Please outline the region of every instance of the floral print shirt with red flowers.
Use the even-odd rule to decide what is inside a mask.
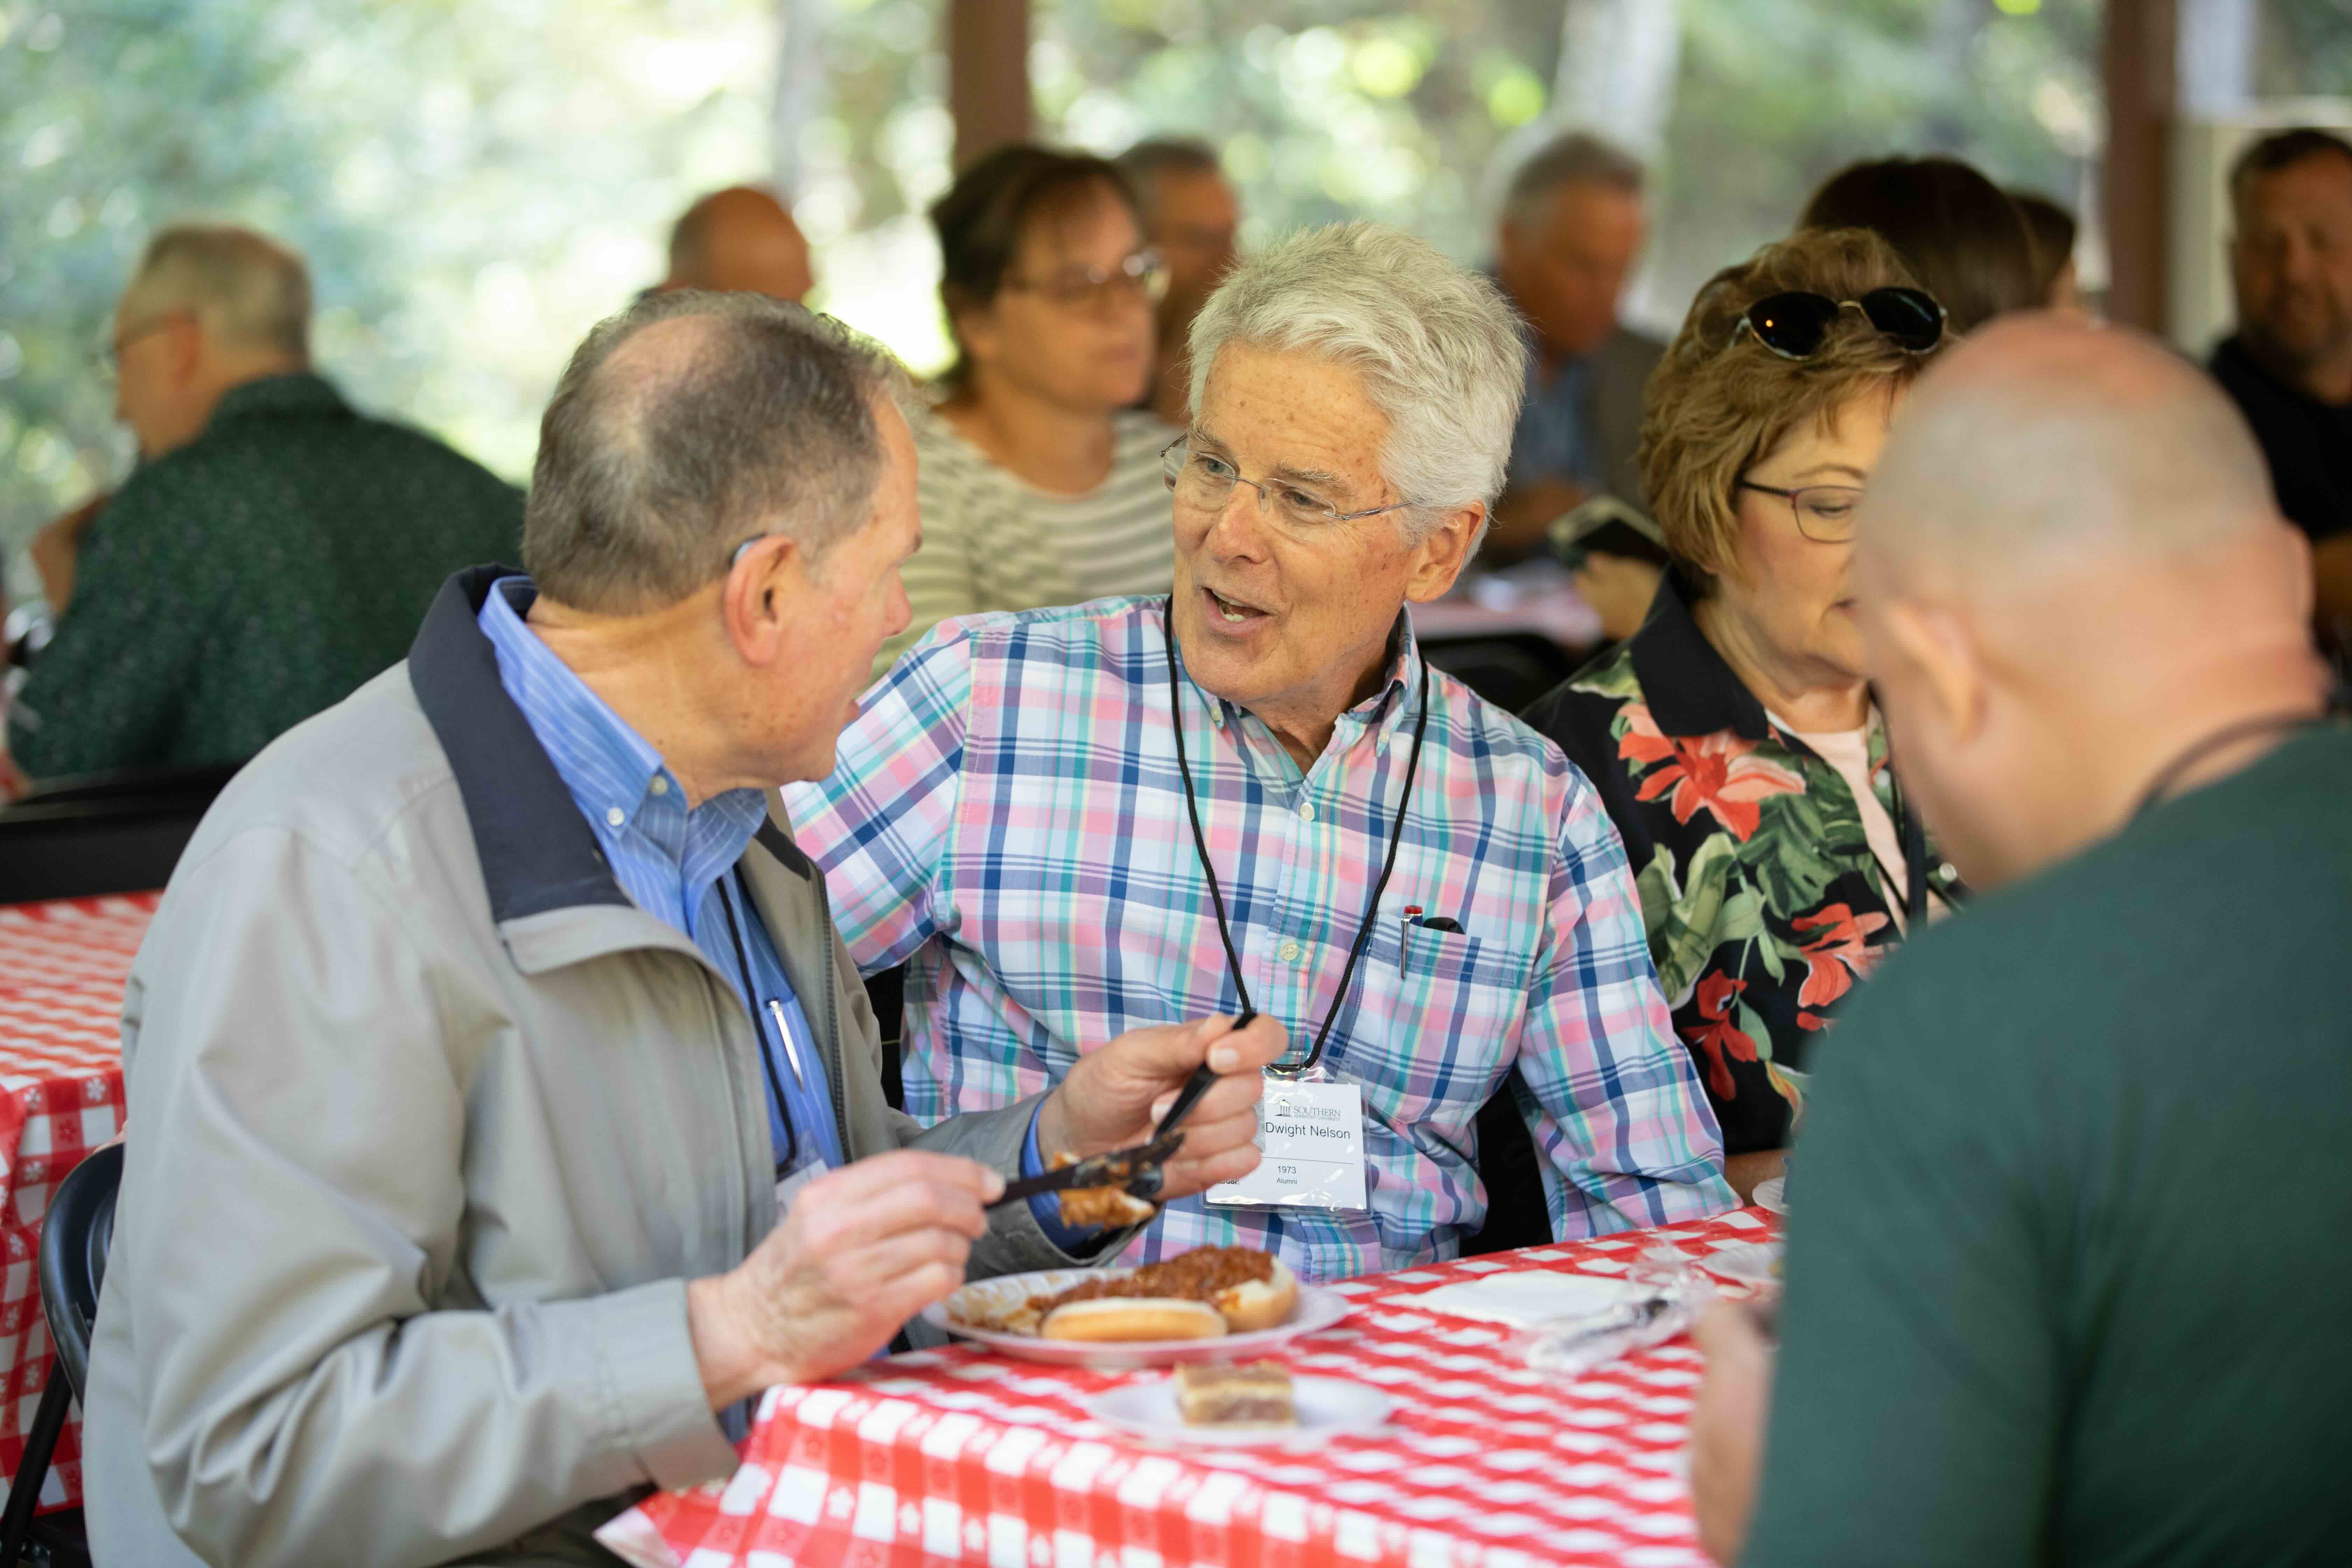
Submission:
[[[1721,1125],[1727,1155],[1785,1147],[1802,1104],[1807,1050],[1843,999],[1901,939],[1891,908],[1908,892],[1887,883],[1844,775],[1776,722],[1702,636],[1690,614],[1688,583],[1670,573],[1642,630],[1536,704],[1525,717],[1557,742],[1599,790],[1636,873],[1650,949],[1679,1035],[1693,1055]],[[1899,826],[1907,822],[1874,709],[1868,738],[1870,773],[1880,802]],[[1916,829],[1911,835],[1931,894],[1956,902],[1965,889]]]

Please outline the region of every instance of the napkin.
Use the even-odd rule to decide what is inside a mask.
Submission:
[[[1444,1286],[1394,1302],[1440,1313],[1525,1328],[1544,1321],[1587,1317],[1657,1293],[1655,1287],[1635,1284],[1624,1279],[1548,1269],[1527,1269],[1486,1275],[1477,1279]]]

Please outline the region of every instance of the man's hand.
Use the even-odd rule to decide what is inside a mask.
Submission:
[[[1263,1016],[1237,1033],[1227,1017],[1133,1030],[1083,1058],[1042,1107],[1038,1126],[1039,1151],[1048,1157],[1064,1150],[1082,1157],[1144,1143],[1186,1079],[1204,1061],[1222,1077],[1181,1124],[1185,1139],[1179,1156],[1165,1166],[1162,1202],[1238,1179],[1255,1168],[1261,1157],[1253,1142],[1265,1067],[1281,1058],[1288,1043],[1276,1021]]]
[[[1721,1301],[1701,1317],[1694,1333],[1707,1362],[1691,1426],[1691,1480],[1700,1539],[1705,1549],[1720,1563],[1734,1564],[1744,1549],[1759,1476],[1772,1380],[1772,1351],[1753,1309],[1747,1303]]]
[[[1604,636],[1613,642],[1623,642],[1637,633],[1645,620],[1664,574],[1662,568],[1649,562],[1592,551],[1572,578],[1577,592],[1601,616]]]
[[[900,1151],[856,1162],[808,1183],[786,1215],[746,1261],[729,1273],[688,1282],[688,1322],[710,1406],[717,1411],[770,1385],[817,1380],[859,1363],[888,1342],[903,1322],[963,1284],[971,1243],[988,1229],[983,1205],[1003,1193],[1003,1177],[975,1162],[925,1152]]]
[[[1583,487],[1564,479],[1543,478],[1528,480],[1512,487],[1496,501],[1486,546],[1490,551],[1499,550],[1515,557],[1544,553],[1549,523],[1588,499],[1591,493]]]
[[[84,533],[109,500],[111,492],[100,491],[79,507],[53,521],[37,532],[30,545],[30,555],[54,616],[63,616],[71,595],[79,552]]]

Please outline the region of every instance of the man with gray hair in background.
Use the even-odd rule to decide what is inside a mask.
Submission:
[[[1026,1206],[983,1212],[1010,1171],[1143,1142],[1152,1107],[1205,1066],[1216,1073],[1164,1174],[1171,1195],[1250,1172],[1259,1069],[1278,1046],[1271,1027],[1187,1014],[1103,1044],[1055,1092],[921,1131],[886,1104],[873,1015],[828,920],[822,881],[767,809],[782,782],[824,774],[876,649],[908,616],[897,572],[919,535],[904,374],[886,353],[828,321],[753,294],[663,294],[596,328],[572,359],[545,418],[523,543],[529,576],[481,566],[446,583],[403,663],[280,740],[229,784],[182,858],[129,980],[123,1024],[131,1131],[87,1393],[85,1475],[95,1556],[107,1567],[610,1563],[592,1531],[645,1491],[730,1474],[748,1395],[855,1367],[970,1275],[1072,1265]]]
[[[1485,532],[1522,384],[1524,348],[1495,286],[1397,231],[1358,223],[1300,234],[1237,267],[1192,323],[1191,428],[1163,454],[1176,542],[1174,595],[944,622],[869,693],[830,779],[787,793],[803,846],[824,869],[850,952],[868,973],[906,963],[908,1108],[922,1121],[996,1108],[1083,1072],[1100,1039],[1205,1011],[1255,1011],[1279,1023],[1287,1049],[1267,1094],[1267,1162],[1259,1179],[1169,1206],[1139,1241],[1145,1258],[1213,1242],[1276,1251],[1306,1278],[1334,1279],[1452,1257],[1486,1217],[1474,1121],[1517,1064],[1552,1229],[1569,1238],[1698,1217],[1730,1206],[1717,1126],[1659,993],[1625,857],[1594,790],[1553,744],[1423,662],[1407,608],[1444,594]]]
[[[1876,692],[1900,741],[1904,784],[1970,884],[1998,893],[1911,942],[1864,987],[1826,1043],[1794,1172],[1778,1378],[1759,1324],[1735,1307],[1703,1323],[1708,1369],[1694,1428],[1693,1480],[1703,1539],[1720,1562],[1748,1564],[2341,1563],[2352,1529],[2339,1440],[2352,1390],[2343,1305],[2352,1295],[2352,961],[2351,734],[2322,721],[2327,675],[2311,643],[2308,546],[2278,513],[2259,448],[2223,392],[2154,339],[2044,315],[1993,322],[1928,370],[1898,418],[1861,505],[1856,609]]]
[[[1496,277],[1525,320],[1529,351],[1524,400],[1511,451],[1507,489],[1496,508],[1493,544],[1507,556],[1538,549],[1550,521],[1595,494],[1609,493],[1638,507],[1646,504],[1634,458],[1648,378],[1664,345],[1620,323],[1618,303],[1645,237],[1644,169],[1633,156],[1588,131],[1574,131],[1555,138],[1520,165],[1508,187],[1497,235]]]
[[[419,432],[357,414],[310,363],[310,286],[301,258],[259,234],[235,227],[181,226],[153,237],[114,313],[108,353],[118,387],[118,413],[137,437],[141,463],[121,489],[46,529],[33,550],[58,626],[10,712],[10,747],[25,770],[37,777],[131,768],[236,763],[398,660],[442,577],[467,562],[509,556],[521,523],[520,494],[476,464]]]
[[[1116,160],[1138,202],[1148,244],[1158,252],[1168,272],[1168,289],[1157,306],[1157,361],[1149,408],[1166,424],[1181,428],[1189,420],[1191,381],[1183,346],[1194,318],[1235,259],[1240,216],[1238,199],[1213,150],[1206,142],[1188,138],[1154,138],[1135,144]]]

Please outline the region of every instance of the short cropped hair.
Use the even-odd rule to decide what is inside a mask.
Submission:
[[[1114,160],[1148,217],[1157,203],[1159,181],[1171,174],[1223,176],[1223,167],[1216,153],[1206,142],[1192,138],[1168,137],[1147,139],[1131,146]]]
[[[2040,308],[2045,297],[2027,223],[2009,196],[1973,166],[1951,157],[1931,156],[1916,158],[1895,157],[1855,163],[1832,176],[1811,197],[1799,224],[1801,229],[1867,228],[1885,238],[1922,286],[1942,302],[1956,331],[1966,331],[2007,310]]]
[[[1221,352],[1231,343],[1302,354],[1356,369],[1368,398],[1390,421],[1379,468],[1386,480],[1415,510],[1406,516],[1409,535],[1424,538],[1445,511],[1499,495],[1526,380],[1527,350],[1513,310],[1493,281],[1452,261],[1423,239],[1360,220],[1300,232],[1240,263],[1211,297],[1190,329],[1191,405],[1196,408]]]
[[[223,342],[242,348],[272,350],[306,361],[312,292],[302,258],[289,248],[257,232],[230,226],[183,225],[165,228],[152,237],[122,296],[121,309],[125,321],[151,320],[174,310],[193,311]]]
[[[2352,142],[2331,131],[2305,126],[2285,129],[2264,136],[2249,144],[2233,163],[2230,176],[2230,189],[2233,204],[2241,212],[2247,189],[2254,176],[2280,172],[2315,157],[2336,155],[2345,160],[2348,168],[2352,168]]]
[[[761,295],[684,289],[649,296],[594,327],[571,358],[546,412],[523,523],[522,561],[540,589],[557,603],[597,614],[641,614],[674,604],[726,574],[733,552],[749,539],[785,531],[817,555],[868,521],[884,458],[876,400],[910,407],[914,394],[905,370],[885,347],[830,319]],[[677,319],[696,319],[704,331],[679,369],[610,362],[641,331]]]
[[[1784,360],[1738,327],[1749,305],[1774,293],[1805,289],[1844,302],[1882,286],[1917,286],[1899,257],[1883,238],[1864,229],[1804,231],[1717,274],[1701,288],[1685,322],[1649,381],[1638,458],[1653,510],[1670,549],[1705,595],[1736,560],[1738,542],[1735,489],[1743,476],[1796,428],[1826,421],[1860,395],[1907,385],[1933,355],[1907,353],[1871,327],[1859,310],[1843,311],[1816,354],[1803,360]]]
[[[1140,225],[1142,216],[1134,193],[1119,166],[1101,157],[1015,142],[990,153],[968,168],[929,210],[942,257],[940,296],[951,325],[963,310],[985,307],[994,301],[1033,223],[1076,209],[1090,199],[1105,194],[1126,205]],[[967,379],[971,366],[959,339],[957,360],[942,379],[950,387]]]
[[[1570,131],[1546,143],[1518,166],[1507,188],[1502,215],[1507,222],[1524,227],[1537,221],[1544,201],[1556,190],[1570,184],[1596,184],[1638,196],[1643,190],[1647,174],[1641,161],[1592,132]]]

